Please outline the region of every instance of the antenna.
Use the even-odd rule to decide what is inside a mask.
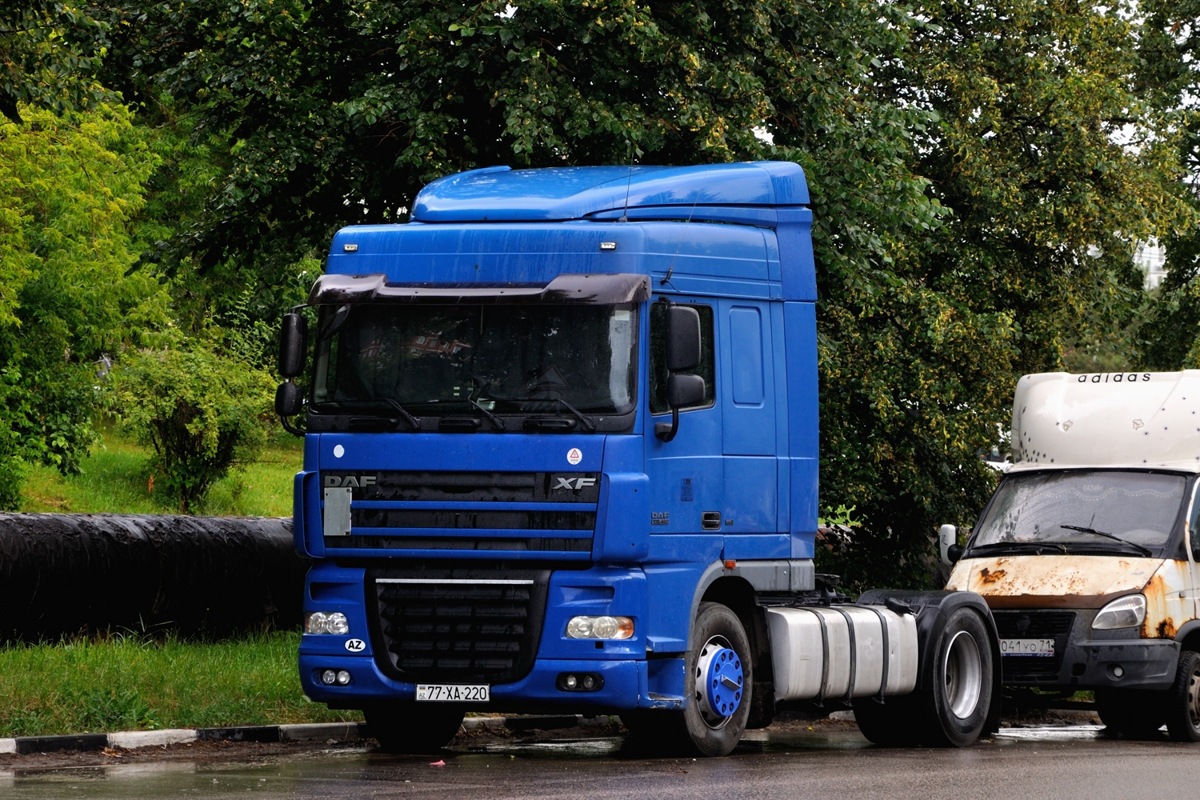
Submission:
[[[628,148],[628,155],[627,159],[628,163],[627,183],[625,199],[620,222],[627,222],[628,218],[627,214],[629,205],[629,200],[631,189],[633,166],[633,146],[631,141],[627,142]]]

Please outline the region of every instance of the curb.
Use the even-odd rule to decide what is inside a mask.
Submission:
[[[337,723],[226,727],[199,729],[174,729],[96,734],[0,738],[0,755],[28,755],[40,753],[93,752],[114,748],[130,750],[147,747],[157,747],[201,741],[212,742],[282,743],[312,741],[329,741],[350,742],[368,739],[370,735],[366,723]],[[467,717],[463,723],[463,730],[470,732],[501,732],[522,733],[534,730],[562,729],[594,725],[607,718],[589,718],[576,715],[547,715],[522,717]]]
[[[81,752],[94,752],[110,748],[133,749],[206,741],[277,743],[319,740],[353,741],[366,738],[366,726],[362,723],[329,723],[325,724],[303,724],[272,726],[252,726],[202,729],[174,729],[96,734],[21,737],[0,739],[0,754],[28,755],[38,753]]]

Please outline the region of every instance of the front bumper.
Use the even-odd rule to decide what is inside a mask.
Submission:
[[[619,660],[538,660],[529,674],[519,681],[490,686],[490,703],[462,703],[465,710],[480,712],[555,713],[615,713],[635,709],[681,709],[684,666],[682,657],[647,661]],[[414,701],[416,696],[416,684],[393,680],[380,671],[371,657],[325,653],[308,654],[302,649],[299,661],[300,679],[306,694],[315,701],[342,708],[358,708],[385,701]],[[559,676],[570,673],[595,675],[601,688],[594,691],[570,691],[560,688]],[[351,680],[346,686],[328,686],[321,681],[320,674],[329,669],[347,671]]]
[[[1091,610],[1062,611],[1058,610],[993,610],[1000,639],[1021,638],[1053,639],[1054,656],[1004,655],[1001,660],[1004,685],[1056,689],[1165,689],[1174,682],[1180,644],[1174,640],[1139,638],[1136,629],[1098,631],[1091,629],[1095,613]]]

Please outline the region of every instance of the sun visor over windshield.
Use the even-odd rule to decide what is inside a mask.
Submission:
[[[481,303],[486,304],[509,303],[588,304],[595,305],[643,302],[650,297],[649,277],[643,275],[621,274],[560,275],[545,285],[508,284],[504,285],[434,284],[388,284],[385,275],[377,274],[357,276],[327,274],[318,278],[309,296],[310,305],[380,302],[410,303],[415,302],[448,304],[465,303]]]

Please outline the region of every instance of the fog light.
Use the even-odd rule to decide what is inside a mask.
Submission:
[[[592,692],[599,691],[604,688],[604,679],[599,673],[560,673],[557,678],[556,683],[559,690],[571,692]]]
[[[348,686],[352,681],[352,677],[350,672],[346,670],[325,669],[320,672],[319,677],[320,682],[327,686]]]
[[[602,616],[580,616],[572,618],[567,625],[566,634],[569,638],[582,639],[613,640],[624,640],[632,638],[634,633],[634,622],[630,617]]]
[[[305,616],[304,632],[310,634],[325,634],[344,635],[349,633],[349,626],[347,616],[340,612],[312,612]]]

